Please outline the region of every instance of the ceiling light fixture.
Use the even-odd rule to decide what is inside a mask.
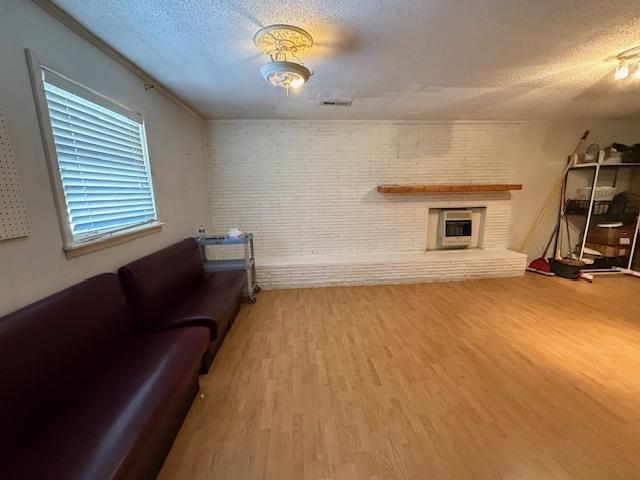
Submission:
[[[635,78],[640,79],[640,46],[624,51],[617,56],[618,64],[614,76],[615,80],[621,80],[629,77],[630,71],[630,65],[635,64]]]
[[[303,85],[309,79],[312,74],[304,65],[297,55],[313,46],[313,39],[304,29],[289,25],[277,24],[262,28],[254,35],[254,43],[261,51],[269,57],[271,61],[261,67],[261,73],[264,78],[273,85],[284,88],[288,97],[290,88],[297,88]]]
[[[620,80],[628,77],[629,75],[629,70],[628,66],[626,62],[620,62],[616,70],[614,77],[616,80]]]

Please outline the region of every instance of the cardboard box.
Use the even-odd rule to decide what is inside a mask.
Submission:
[[[586,247],[600,252],[603,256],[608,257],[624,257],[630,254],[630,246],[614,246],[603,244],[599,244],[587,242],[585,245]]]
[[[633,225],[624,225],[620,227],[610,228],[603,228],[595,226],[590,229],[587,236],[587,242],[603,245],[618,246],[623,246],[630,248],[633,237],[635,233],[635,224]]]

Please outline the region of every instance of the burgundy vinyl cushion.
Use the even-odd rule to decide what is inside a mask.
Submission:
[[[203,259],[195,238],[189,238],[119,268],[120,280],[136,318],[140,331],[159,331],[186,327],[203,326],[209,329],[210,343],[206,354],[203,359],[201,372],[206,373],[232,324],[235,317],[239,310],[242,293],[246,284],[246,271],[217,272],[206,275],[203,268]]]
[[[57,415],[77,397],[133,343],[133,324],[124,295],[115,274],[102,274],[46,298],[0,319],[0,466],[12,458]]]
[[[216,272],[211,274],[188,294],[172,309],[158,321],[158,328],[186,325],[190,322],[211,327],[212,340],[225,335],[229,328],[239,308],[241,296],[246,280],[246,273],[242,271],[231,271],[227,272]],[[217,335],[214,328],[218,329]]]
[[[41,479],[48,478],[71,479],[136,479],[155,478],[164,458],[197,390],[197,374],[201,360],[209,342],[207,329],[200,327],[192,327],[145,335],[131,346],[91,387],[89,391],[79,397],[0,475],[4,479]],[[38,401],[46,403],[46,395],[35,395]]]
[[[118,272],[123,287],[137,318],[143,329],[150,329],[154,321],[163,316],[178,303],[197,285],[204,280],[204,271],[200,250],[194,238],[188,238],[130,263],[120,268]]]
[[[211,340],[220,342],[226,333],[239,308],[242,292],[246,282],[246,273],[242,271],[220,272],[205,275],[200,250],[194,238],[188,238],[124,266],[118,271],[123,288],[143,330],[158,330],[188,326],[206,326],[210,331]]]

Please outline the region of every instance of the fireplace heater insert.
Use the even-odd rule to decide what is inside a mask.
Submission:
[[[439,223],[438,243],[441,248],[465,248],[471,243],[472,233],[472,212],[469,210],[443,210],[440,212]]]

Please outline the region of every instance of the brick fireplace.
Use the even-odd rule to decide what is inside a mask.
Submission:
[[[248,121],[213,121],[208,130],[208,151],[213,222],[218,232],[235,226],[255,234],[258,274],[261,285],[266,288],[437,281],[522,275],[526,264],[526,256],[508,250],[510,231],[512,194],[508,192],[490,193],[407,195],[385,195],[377,192],[377,185],[385,183],[464,183],[475,184],[512,183],[514,175],[512,160],[516,155],[511,146],[520,126],[512,123],[466,122],[394,122]],[[449,207],[484,208],[482,248],[459,251],[426,251],[429,210]]]

